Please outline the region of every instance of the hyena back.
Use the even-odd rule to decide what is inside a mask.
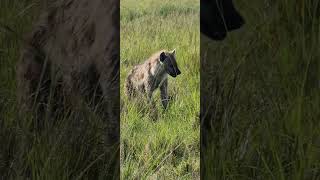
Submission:
[[[175,56],[176,52],[175,50],[171,51],[161,50],[153,55],[143,63],[138,65],[134,66],[127,77],[125,87],[126,93],[129,98],[135,96],[139,93],[146,94],[149,101],[151,100],[153,92],[158,88],[160,88],[162,104],[164,108],[167,108],[168,100],[168,95],[167,91],[168,83],[168,74],[173,77],[178,76],[181,72],[178,67]]]

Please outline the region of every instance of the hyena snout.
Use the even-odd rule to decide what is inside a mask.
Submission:
[[[168,72],[169,75],[173,77],[176,77],[181,74],[181,71],[178,69],[176,69],[172,72]]]
[[[180,75],[181,73],[181,72],[178,68],[177,71],[177,73],[175,74]]]
[[[232,0],[201,0],[200,15],[200,28],[201,32],[210,38],[214,40],[222,40],[226,38],[228,32],[238,29],[245,24],[245,21],[238,11],[235,8]]]

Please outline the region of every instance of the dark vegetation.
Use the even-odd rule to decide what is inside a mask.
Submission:
[[[243,16],[246,23],[241,29],[228,34],[227,38],[221,42],[212,41],[203,36],[201,38],[201,73],[201,97],[210,98],[210,107],[208,112],[211,117],[212,130],[206,134],[207,146],[203,149],[201,165],[202,177],[212,179],[320,179],[320,173],[320,84],[320,53],[319,49],[320,37],[319,21],[320,7],[318,1],[240,1],[234,1],[236,7]]]

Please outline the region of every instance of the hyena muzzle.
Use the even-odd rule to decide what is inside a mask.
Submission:
[[[238,29],[245,24],[245,20],[236,9],[233,4],[233,0],[201,0],[200,5],[201,5],[200,10],[200,31],[205,35],[214,40],[222,40],[226,38],[228,32]]]
[[[163,50],[154,54],[148,59],[144,63],[134,66],[127,77],[125,87],[126,93],[129,98],[135,96],[139,93],[146,94],[150,103],[152,96],[153,92],[158,88],[160,88],[161,99],[163,107],[166,109],[168,104],[168,74],[173,77],[176,77],[181,74],[181,72],[178,67],[176,60],[176,50],[169,51]]]

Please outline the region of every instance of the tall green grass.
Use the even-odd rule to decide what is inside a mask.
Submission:
[[[319,18],[320,10],[319,1],[267,1],[263,2],[253,1],[235,1],[236,5],[246,21],[245,26],[239,30],[229,33],[229,37],[224,42],[212,42],[205,37],[201,37],[201,55],[205,64],[202,68],[203,75],[200,80],[207,89],[206,98],[211,98],[216,108],[212,131],[208,138],[210,142],[204,154],[205,158],[201,162],[203,167],[207,168],[206,173],[200,175],[212,179],[307,179],[320,179],[320,109],[320,53],[319,49],[320,41],[320,23]]]
[[[198,179],[200,174],[200,159],[199,155],[200,149],[200,138],[199,121],[198,117],[200,110],[200,39],[199,2],[192,0],[170,1],[163,1],[147,0],[143,1],[123,0],[121,4],[121,99],[122,106],[121,111],[121,179]],[[177,52],[177,61],[182,74],[176,78],[169,77],[169,95],[173,96],[173,101],[170,103],[167,111],[162,110],[159,92],[154,93],[154,100],[157,105],[156,109],[146,105],[146,101],[143,99],[129,101],[124,92],[125,79],[129,71],[133,66],[143,62],[154,53],[162,49],[171,50],[175,48]]]

